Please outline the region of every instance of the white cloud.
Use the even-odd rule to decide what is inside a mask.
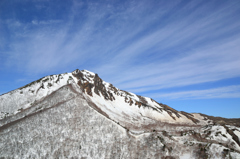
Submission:
[[[43,21],[45,20],[40,21],[36,20],[32,20],[32,24],[37,25],[51,25],[59,23],[63,22],[60,20],[49,20]]]
[[[240,77],[240,57],[239,53],[240,33],[240,23],[234,16],[238,10],[234,2],[227,2],[218,8],[211,2],[203,4],[197,4],[200,2],[191,2],[182,8],[178,8],[180,2],[157,4],[153,5],[150,1],[137,1],[125,2],[118,6],[111,4],[107,4],[87,3],[87,12],[81,12],[82,3],[75,1],[74,5],[71,9],[71,13],[67,21],[52,19],[40,20],[34,19],[29,23],[24,23],[17,20],[9,20],[6,25],[12,30],[9,55],[5,62],[6,65],[0,64],[3,67],[13,67],[30,74],[50,73],[59,69],[59,73],[67,68],[89,69],[97,73],[105,80],[111,82],[121,88],[137,93],[165,88],[176,87],[190,85],[236,77]]]
[[[224,87],[216,88],[204,90],[197,90],[178,92],[173,93],[155,94],[151,94],[151,97],[160,99],[184,99],[205,99],[222,98],[240,98],[240,85],[232,85],[234,86],[230,86]]]
[[[219,80],[240,76],[240,70],[239,65],[240,61],[240,57],[239,53],[240,47],[238,44],[240,43],[240,38],[236,38],[236,39],[230,42],[217,46],[213,45],[206,48],[201,48],[200,50],[196,50],[187,55],[182,57],[178,57],[177,59],[169,60],[160,63],[154,61],[147,65],[141,65],[136,67],[130,68],[132,67],[126,69],[128,70],[115,77],[115,81],[118,87],[137,93],[164,88],[174,87],[179,86],[183,86]]]

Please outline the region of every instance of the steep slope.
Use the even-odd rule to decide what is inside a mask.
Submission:
[[[158,103],[152,99],[140,96],[118,89],[111,84],[103,81],[97,74],[84,70],[76,70],[70,73],[48,76],[31,83],[23,87],[0,96],[0,110],[1,114],[0,123],[0,157],[29,158],[64,158],[68,157],[85,158],[192,158],[226,158],[236,158],[240,157],[240,129],[237,124],[219,123],[208,116],[201,114],[192,114],[177,111],[166,105]]]

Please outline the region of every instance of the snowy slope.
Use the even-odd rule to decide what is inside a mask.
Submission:
[[[21,111],[30,107],[36,102],[40,100],[58,89],[63,86],[67,84],[71,81],[72,77],[71,73],[67,73],[65,74],[53,75],[44,77],[25,86],[0,96],[0,119],[9,116],[19,113]]]
[[[85,70],[81,71],[77,70],[72,73],[74,77],[78,79],[77,83],[93,102],[113,120],[121,123],[125,126],[130,125],[137,127],[142,127],[144,122],[145,125],[156,124],[156,122],[163,122],[175,124],[180,124],[201,125],[206,123],[206,121],[195,118],[194,119],[194,115],[183,112],[179,112],[171,108],[166,105],[158,103],[152,99],[145,97],[140,96],[129,92],[123,91],[115,87],[111,84],[104,81],[96,74]]]

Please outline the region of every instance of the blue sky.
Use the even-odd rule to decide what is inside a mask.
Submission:
[[[191,112],[199,112],[211,115],[232,118],[240,118],[240,0],[211,0],[207,1],[203,0],[194,1],[180,0],[169,1],[151,0],[122,0],[84,1],[70,0],[66,1],[58,0],[0,0],[0,94],[13,90],[47,75],[70,72],[76,69],[85,69],[99,74],[102,79],[121,89],[152,98],[176,109]]]

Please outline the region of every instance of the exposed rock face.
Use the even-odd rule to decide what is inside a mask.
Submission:
[[[227,123],[228,119],[223,122],[217,123],[215,118],[200,114],[192,114],[175,110],[168,106],[157,102],[152,99],[140,96],[124,91],[120,90],[109,83],[103,81],[98,75],[85,70],[75,70],[74,72],[64,74],[48,76],[16,90],[0,96],[0,158],[110,158],[133,158],[144,159],[148,158],[165,159],[194,158],[240,158],[240,129],[237,124]]]

